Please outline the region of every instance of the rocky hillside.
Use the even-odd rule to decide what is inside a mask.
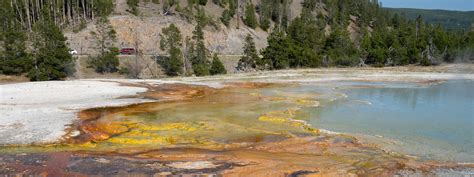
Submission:
[[[125,2],[118,0],[116,6],[116,11],[109,18],[111,24],[117,33],[117,45],[119,48],[124,47],[137,47],[146,54],[158,54],[162,53],[159,47],[161,29],[173,23],[180,29],[184,37],[191,37],[194,24],[176,14],[174,15],[165,15],[161,13],[161,5],[152,3],[140,3],[140,14],[137,16],[125,11],[128,7]],[[266,39],[267,33],[260,30],[254,30],[243,26],[239,29],[233,28],[228,28],[220,24],[220,30],[209,26],[205,28],[206,44],[210,51],[228,54],[239,54],[243,45],[243,38],[249,33],[255,36],[257,42],[257,46],[264,47]],[[94,44],[90,32],[95,29],[94,23],[89,23],[86,28],[77,33],[70,31],[65,33],[71,48],[75,49],[81,54],[91,54],[95,53]],[[209,3],[209,9],[213,8],[214,4]]]
[[[192,37],[193,24],[186,21],[176,16],[160,16],[138,17],[131,15],[118,15],[116,16],[111,16],[110,21],[117,33],[117,45],[119,48],[124,47],[135,47],[138,41],[138,48],[142,50],[146,54],[152,55],[163,53],[159,48],[160,34],[162,28],[167,26],[172,23],[179,27],[184,36]],[[248,34],[252,34],[255,38],[257,47],[262,49],[266,44],[266,38],[268,35],[265,31],[259,30],[255,30],[245,27],[241,27],[240,29],[230,28],[213,29],[211,26],[204,29],[206,45],[210,51],[228,55],[241,54],[245,36]],[[69,32],[65,33],[71,48],[75,49],[81,54],[91,54],[95,53],[94,48],[94,42],[90,36],[90,31],[94,29],[94,25],[90,24],[87,28],[77,33]]]
[[[421,17],[411,20],[399,15],[391,13],[382,7],[378,0],[204,0],[69,0],[47,1],[39,0],[23,1],[11,0],[0,2],[0,73],[9,74],[27,74],[31,80],[55,80],[62,79],[74,73],[75,60],[69,53],[70,48],[75,49],[82,58],[89,60],[81,66],[86,66],[101,74],[118,72],[130,75],[134,78],[144,78],[142,70],[148,69],[154,78],[158,75],[159,64],[169,76],[188,75],[202,76],[212,74],[223,74],[225,65],[229,71],[241,72],[295,68],[373,66],[378,67],[415,64],[424,66],[435,65],[445,62],[472,62],[474,57],[474,28],[460,32],[446,31],[443,27],[429,24]],[[119,48],[135,48],[138,52],[135,61],[127,65],[117,58]],[[236,62],[223,64],[217,56],[231,56],[241,59]],[[150,62],[137,62],[147,57]]]
[[[117,42],[116,44],[119,48],[124,47],[137,47],[146,54],[151,55],[164,53],[159,48],[160,34],[162,28],[174,23],[181,31],[184,38],[191,37],[195,22],[186,19],[183,15],[176,11],[176,4],[171,10],[173,14],[166,15],[162,13],[163,3],[157,4],[150,2],[140,2],[138,8],[138,16],[129,12],[129,8],[125,0],[117,0],[115,6],[115,11],[109,17],[110,22],[117,33]],[[204,29],[206,45],[210,51],[225,55],[237,55],[242,54],[242,49],[246,35],[251,34],[255,40],[257,49],[261,49],[267,45],[267,38],[270,33],[259,28],[253,29],[246,26],[240,18],[232,18],[228,27],[222,24],[219,19],[225,8],[215,4],[209,0],[209,1],[204,7],[206,15],[210,16],[211,20],[215,22],[216,26],[209,25]],[[95,53],[94,44],[90,33],[95,29],[94,23],[88,23],[86,28],[74,33],[73,30],[66,30],[65,34],[72,49],[76,49],[81,54],[91,54]],[[301,4],[303,0],[294,0],[289,4],[290,10],[288,16],[290,20],[298,16],[301,11]],[[187,4],[187,0],[178,0],[179,7],[185,7]],[[258,4],[258,1],[254,1],[253,4]]]

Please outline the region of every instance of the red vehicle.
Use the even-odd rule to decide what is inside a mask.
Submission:
[[[122,48],[119,52],[121,53],[119,54],[126,55],[130,55],[135,54],[135,49],[133,48]]]

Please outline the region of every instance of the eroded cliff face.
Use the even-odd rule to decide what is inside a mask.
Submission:
[[[173,22],[180,30],[183,37],[183,46],[185,37],[191,38],[195,26],[195,22],[189,22],[178,14],[170,15],[164,15],[159,13],[159,8],[152,8],[148,9],[144,7],[142,15],[137,16],[123,12],[118,12],[109,17],[111,24],[117,33],[117,39],[116,46],[120,48],[125,47],[133,47],[142,50],[144,54],[150,55],[161,54],[165,53],[159,49],[159,45],[161,29],[168,26]],[[220,13],[209,13],[215,8],[209,7],[206,14],[212,17],[214,21],[218,24],[217,28],[209,25],[204,28],[206,46],[210,51],[225,55],[240,55],[243,51],[243,47],[247,34],[251,34],[255,41],[257,49],[264,48],[267,44],[266,38],[268,37],[269,33],[258,28],[254,29],[248,28],[241,21],[238,29],[237,26],[237,21],[234,19],[230,27],[226,27],[219,21]],[[71,48],[77,50],[79,54],[96,54],[95,43],[90,32],[95,30],[95,25],[90,22],[86,28],[77,33],[70,31],[65,32],[69,44]]]
[[[123,47],[133,47],[138,48],[148,55],[163,54],[164,52],[159,49],[159,45],[161,29],[173,23],[179,28],[183,36],[183,45],[185,37],[191,37],[195,26],[195,20],[189,21],[181,14],[176,9],[177,5],[171,7],[171,14],[165,15],[162,13],[163,3],[157,4],[149,2],[140,2],[138,9],[140,14],[134,15],[127,11],[128,7],[126,0],[115,0],[115,11],[108,17],[117,34],[117,39],[116,46],[120,48]],[[241,19],[244,12],[246,1],[239,0],[240,6],[240,11],[230,21],[229,27],[225,27],[220,20],[224,8],[215,4],[210,0],[203,6],[205,13],[216,25],[208,25],[204,28],[206,47],[212,52],[216,52],[222,55],[240,55],[243,51],[242,49],[246,35],[249,34],[254,38],[258,51],[267,46],[267,38],[271,31],[264,31],[258,27],[255,29],[248,28]],[[79,54],[96,54],[95,43],[90,33],[95,30],[95,25],[90,21],[86,28],[76,33],[69,31],[64,31],[71,48],[77,50]],[[288,5],[288,9],[287,14],[290,21],[300,15],[302,8],[302,4],[303,0],[292,0]],[[188,8],[187,0],[176,0],[181,9]],[[327,14],[324,8],[324,4],[318,4],[317,11]],[[258,5],[261,0],[253,0],[252,3]]]

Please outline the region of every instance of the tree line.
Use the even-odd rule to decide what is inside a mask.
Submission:
[[[19,23],[22,28],[32,31],[34,24],[39,21],[44,20],[42,15],[43,11],[48,11],[49,17],[53,23],[61,28],[78,25],[87,21],[93,20],[97,17],[109,15],[114,9],[114,0],[3,0],[2,4],[3,8],[9,8],[15,15],[13,18]]]
[[[393,15],[383,9],[377,0],[346,1],[342,0],[303,0],[301,14],[289,22],[289,2],[285,0],[262,0],[257,6],[247,1],[241,14],[239,6],[243,3],[239,0],[213,0],[212,2],[225,8],[221,20],[224,25],[229,26],[229,20],[236,16],[251,28],[259,28],[269,31],[268,46],[260,51],[256,49],[253,39],[249,34],[245,40],[244,53],[237,66],[237,70],[244,71],[274,69],[338,66],[389,66],[413,64],[428,65],[438,64],[442,62],[452,62],[461,58],[472,62],[474,54],[474,30],[447,32],[440,26],[425,23],[421,16],[414,20],[409,20],[397,14]],[[74,72],[74,61],[68,50],[62,29],[82,21],[93,20],[97,28],[92,34],[99,54],[90,57],[88,65],[99,73],[119,71],[118,50],[114,45],[116,39],[115,32],[107,18],[113,10],[113,0],[94,1],[76,0],[53,1],[31,0],[9,0],[0,2],[0,65],[0,72],[4,74],[25,74],[32,80],[49,80],[62,79]],[[163,67],[168,75],[195,75],[200,76],[226,73],[225,68],[216,53],[212,54],[205,46],[203,29],[208,25],[215,25],[213,21],[206,15],[203,6],[208,2],[203,0],[191,0],[189,6],[180,10],[192,12],[190,17],[196,24],[192,37],[183,38],[180,31],[174,24],[162,29],[161,34],[160,48],[168,53],[168,57],[158,61]],[[138,0],[128,0],[132,12],[138,5]],[[176,2],[167,1],[169,6],[179,6]]]
[[[74,62],[66,43],[66,39],[58,25],[56,25],[50,10],[45,6],[41,8],[40,12],[35,12],[35,23],[30,27],[25,25],[19,18],[17,8],[10,8],[17,5],[11,2],[5,1],[1,1],[0,8],[1,16],[0,23],[0,37],[3,48],[0,54],[0,71],[5,74],[18,74],[27,73],[27,75],[32,81],[51,80],[56,80],[64,78],[74,72]],[[27,35],[26,30],[31,30],[31,34]]]
[[[99,8],[98,12],[91,12],[86,9],[94,9],[93,6],[107,1],[96,2],[90,1],[64,1],[65,5],[61,5],[67,12],[61,11],[62,18],[57,17],[57,1],[29,1],[24,7],[13,0],[1,2],[0,33],[0,41],[2,45],[0,49],[0,73],[18,75],[24,74],[33,81],[58,80],[71,76],[74,72],[75,60],[69,52],[65,37],[62,31],[62,27],[72,24],[75,18],[89,19],[94,21],[96,29],[90,33],[95,42],[95,48],[99,53],[88,58],[87,66],[99,73],[108,73],[120,71],[126,72],[134,72],[123,68],[119,68],[118,48],[114,46],[116,39],[116,34],[107,17],[111,12],[103,12],[113,8],[113,2],[109,1],[112,8]],[[178,29],[173,24],[162,30],[162,39],[160,48],[169,52],[170,56],[162,64],[167,74],[172,76],[193,74],[198,76],[224,74],[226,70],[216,54],[212,55],[205,46],[203,28],[209,23],[208,18],[205,14],[203,8],[196,6],[197,12],[195,18],[197,23],[192,38],[186,38],[186,52],[184,56],[181,48],[183,39]],[[27,15],[28,19],[33,19],[30,23],[23,20],[22,12],[37,11],[33,8],[40,8],[40,12],[36,12],[31,16]],[[136,9],[138,1],[126,1],[131,6],[129,10],[133,13],[137,13]],[[17,11],[29,5],[36,3],[31,10]],[[78,9],[82,9],[85,15],[78,14]],[[139,73],[134,73],[134,77],[138,77]],[[64,24],[61,20],[69,21]]]
[[[474,61],[474,29],[458,32],[448,32],[439,25],[426,24],[420,15],[416,20],[409,20],[396,14],[392,15],[387,10],[383,9],[377,0],[346,1],[342,0],[323,0],[324,5],[316,0],[304,0],[302,4],[303,8],[301,14],[293,20],[286,26],[279,24],[274,26],[270,35],[267,39],[269,45],[260,52],[261,58],[256,55],[256,49],[247,49],[254,46],[251,36],[247,37],[244,49],[244,55],[239,62],[237,69],[242,70],[298,68],[307,67],[336,66],[363,66],[367,65],[378,66],[391,66],[412,64],[427,65],[434,65],[444,62],[453,62],[458,59],[463,59],[469,61]],[[248,27],[255,28],[258,23],[254,16],[246,13],[245,20]],[[260,27],[265,30],[269,27],[260,15]],[[265,0],[259,5],[260,12],[264,11]],[[321,10],[325,10],[328,14],[321,14]],[[254,6],[248,6],[250,13]]]
[[[227,72],[223,64],[215,52],[212,56],[212,60],[210,60],[211,53],[206,47],[204,41],[204,34],[203,29],[206,25],[206,17],[203,8],[197,7],[198,12],[196,18],[196,23],[195,28],[192,33],[192,38],[185,38],[185,45],[183,48],[183,39],[180,31],[174,24],[170,24],[169,26],[162,29],[160,45],[160,48],[168,53],[170,57],[165,57],[159,61],[161,65],[165,70],[166,74],[172,76],[185,75],[189,75],[193,74],[197,76],[201,76],[223,74]],[[184,56],[182,49],[186,50]]]
[[[118,50],[112,47],[109,41],[114,38],[114,32],[108,24],[106,17],[113,11],[113,0],[94,0],[90,1],[80,0],[54,0],[50,1],[42,0],[6,0],[0,2],[0,43],[2,47],[0,49],[0,72],[4,74],[20,75],[25,74],[31,81],[58,80],[63,79],[71,75],[75,72],[75,60],[69,52],[68,46],[66,42],[67,38],[63,35],[63,29],[83,21],[96,19],[99,34],[93,35],[97,42],[97,46],[101,49],[100,55],[94,58],[100,59],[90,62],[98,72],[110,71],[110,65],[118,66],[118,60],[116,57]]]

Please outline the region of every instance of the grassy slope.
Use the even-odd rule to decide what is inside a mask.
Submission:
[[[446,29],[451,30],[456,30],[469,29],[474,23],[474,11],[459,11],[437,10],[411,9],[404,8],[385,8],[393,13],[404,14],[408,18],[414,20],[420,15],[421,15],[423,19],[432,24],[439,24],[443,25]]]

